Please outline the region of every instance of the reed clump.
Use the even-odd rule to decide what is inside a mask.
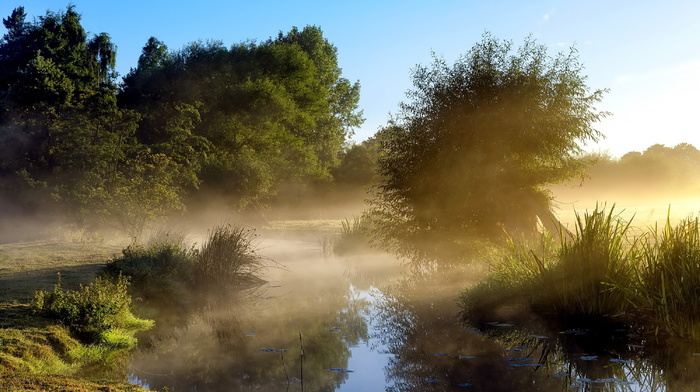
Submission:
[[[261,283],[259,272],[264,267],[266,259],[258,253],[254,241],[256,237],[254,230],[239,226],[224,224],[213,229],[200,249],[186,246],[179,235],[173,237],[161,236],[164,240],[153,242],[150,246],[132,245],[124,250],[122,256],[113,260],[106,267],[105,272],[112,276],[122,274],[132,279],[134,291],[145,300],[175,304],[180,304],[189,300],[193,295],[223,288],[244,287]],[[170,242],[169,238],[177,239]]]
[[[578,322],[606,320],[632,325],[653,333],[685,338],[700,339],[700,303],[696,300],[700,291],[700,222],[698,218],[687,218],[673,227],[668,219],[662,230],[653,229],[634,235],[631,230],[631,221],[625,221],[611,210],[598,207],[593,211],[577,217],[574,238],[564,238],[558,243],[544,234],[537,244],[511,240],[506,253],[492,266],[492,270],[485,280],[460,294],[464,317],[472,321],[487,320],[494,317],[497,309],[518,308],[518,312]]]
[[[648,241],[643,244],[643,260],[636,272],[638,278],[628,291],[631,303],[637,308],[646,312],[655,333],[661,332],[675,336],[700,340],[700,302],[697,298],[700,294],[700,221],[698,217],[688,217],[673,227],[668,219],[662,229],[654,228]]]
[[[372,221],[369,215],[366,213],[359,215],[353,215],[352,220],[346,218],[341,221],[341,229],[340,234],[333,247],[334,254],[343,255],[366,252],[371,250],[371,242],[369,234],[371,229]]]

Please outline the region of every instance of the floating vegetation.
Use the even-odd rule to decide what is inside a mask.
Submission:
[[[352,373],[353,371],[348,369],[342,368],[329,368],[328,371],[339,373]]]

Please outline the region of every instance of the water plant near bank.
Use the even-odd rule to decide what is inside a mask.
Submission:
[[[147,246],[135,244],[123,249],[122,256],[114,259],[105,267],[105,273],[110,276],[122,274],[131,278],[133,282],[132,288],[135,294],[146,300],[175,305],[184,303],[190,300],[194,294],[204,294],[221,289],[250,287],[263,283],[258,274],[265,265],[266,258],[258,254],[254,242],[256,236],[254,230],[239,226],[224,224],[213,229],[200,249],[187,245],[178,236],[166,237]]]
[[[485,321],[506,315],[517,318],[532,314],[566,323],[598,323],[602,320],[640,328],[649,333],[686,338],[700,339],[700,306],[695,293],[700,292],[700,230],[697,218],[687,218],[673,227],[669,219],[662,230],[653,229],[639,233],[633,233],[631,222],[623,219],[611,209],[597,207],[592,212],[577,216],[575,236],[570,239],[564,238],[558,243],[544,234],[537,244],[511,240],[508,249],[492,267],[492,272],[485,280],[462,293],[461,300],[464,318],[474,321]]]

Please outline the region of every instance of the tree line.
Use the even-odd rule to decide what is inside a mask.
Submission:
[[[284,193],[303,193],[309,184],[333,182],[333,171],[339,167],[350,133],[364,121],[358,107],[360,85],[343,78],[337,60],[337,50],[324,36],[320,27],[295,28],[261,42],[246,41],[227,47],[218,41],[196,41],[176,51],[152,36],[145,45],[135,67],[120,80],[116,72],[116,48],[107,32],[88,36],[73,5],[64,11],[51,12],[29,21],[23,7],[18,7],[2,22],[7,30],[0,41],[0,199],[19,211],[62,211],[81,224],[108,222],[131,232],[139,232],[149,220],[176,212],[212,196],[224,197],[232,208],[240,210],[257,207]]]

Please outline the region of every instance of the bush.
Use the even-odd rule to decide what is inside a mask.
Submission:
[[[104,271],[108,276],[115,277],[120,275],[128,276],[132,283],[132,289],[136,295],[146,300],[171,302],[184,298],[192,279],[191,272],[196,254],[196,250],[183,248],[181,244],[169,242],[159,242],[147,247],[136,245],[131,245],[122,251],[122,256],[114,259],[106,266]]]
[[[64,291],[61,287],[60,278],[53,292],[37,291],[31,305],[34,310],[43,314],[48,317],[59,320],[80,338],[90,341],[105,341],[105,333],[109,331],[118,331],[146,329],[152,326],[152,322],[136,318],[130,311],[131,298],[127,292],[128,284],[128,279],[120,275],[114,283],[104,278],[98,278],[92,283],[86,286],[81,285],[79,290]]]

